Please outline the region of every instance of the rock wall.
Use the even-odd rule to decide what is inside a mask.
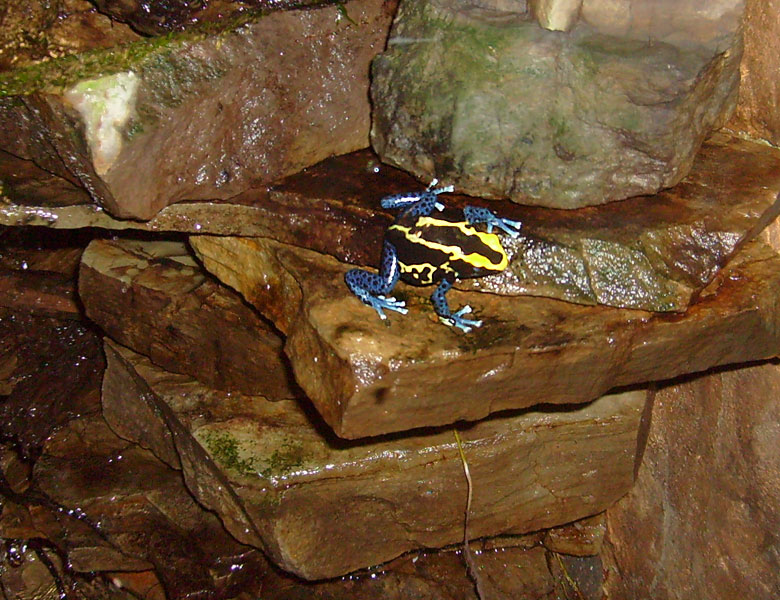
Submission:
[[[780,547],[780,424],[780,367],[775,361],[761,365],[715,373],[661,388],[655,397],[649,439],[635,485],[630,493],[608,512],[607,587],[609,599],[652,598],[656,600],[702,598],[713,600],[740,598],[768,600],[780,594],[778,551]]]
[[[780,142],[780,62],[780,0],[747,0],[744,24],[745,52],[740,68],[741,76],[739,99],[735,116],[729,125],[752,136],[764,139],[777,146]]]
[[[633,491],[608,512],[608,542],[604,557],[609,569],[605,590],[611,599],[636,598],[672,599],[705,598],[716,600],[738,598],[768,599],[780,596],[780,425],[780,364],[776,360],[685,379],[661,387],[656,394],[645,455]],[[746,52],[741,67],[743,81],[737,113],[730,126],[746,134],[776,143],[780,140],[779,84],[780,56],[777,46],[780,32],[780,2],[748,0],[745,23]],[[780,225],[775,221],[762,233],[766,242],[780,250]]]

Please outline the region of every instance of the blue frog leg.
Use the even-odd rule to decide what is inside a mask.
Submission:
[[[375,309],[382,320],[387,318],[382,310],[392,310],[404,314],[408,312],[403,301],[400,301],[393,297],[386,297],[393,289],[398,281],[400,273],[395,247],[386,240],[384,243],[379,274],[360,269],[352,269],[345,274],[345,281],[349,289],[365,304]]]
[[[464,216],[469,224],[474,225],[484,222],[487,226],[487,232],[492,233],[493,227],[497,227],[507,234],[514,238],[518,236],[522,223],[518,221],[497,217],[493,212],[486,208],[473,206],[469,205],[464,208]]]
[[[391,195],[384,197],[380,203],[383,208],[388,209],[408,209],[409,214],[413,216],[426,216],[431,214],[434,209],[441,211],[445,206],[436,200],[438,195],[444,193],[452,192],[454,188],[450,186],[435,188],[438,180],[434,179],[425,191]]]
[[[472,309],[467,305],[463,307],[453,314],[450,309],[446,298],[446,294],[452,287],[454,283],[454,276],[443,278],[430,298],[435,311],[439,318],[444,324],[458,328],[467,333],[474,327],[479,327],[483,324],[481,320],[474,320],[463,318],[463,315],[470,313]]]

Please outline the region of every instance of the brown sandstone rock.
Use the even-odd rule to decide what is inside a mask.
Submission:
[[[546,548],[554,552],[575,556],[594,556],[600,554],[606,530],[606,521],[605,514],[603,513],[560,527],[551,529],[546,532],[544,538],[544,544]]]
[[[135,29],[149,35],[155,35],[190,28],[196,29],[206,23],[210,24],[239,19],[247,14],[267,13],[273,10],[308,7],[314,9],[333,2],[318,0],[201,0],[194,2],[187,0],[93,0],[99,10],[117,21],[128,23]]]
[[[117,376],[136,381],[137,387],[127,397],[158,402],[158,413],[174,431],[173,441],[181,457],[188,486],[202,503],[218,513],[235,537],[261,547],[282,567],[306,578],[330,577],[388,560],[408,550],[457,543],[462,537],[466,492],[465,477],[451,429],[351,444],[333,437],[295,402],[268,403],[264,398],[236,397],[209,390],[184,377],[162,371],[140,356],[109,342],[107,381]],[[604,397],[586,406],[533,411],[490,419],[460,430],[475,492],[469,527],[473,537],[540,529],[596,513],[624,493],[632,481],[640,414],[644,405],[644,391]],[[104,405],[118,403],[112,414],[120,415],[127,401],[104,394]],[[323,551],[322,540],[337,551]]]
[[[713,372],[662,387],[655,396],[645,458],[638,472],[638,482],[629,495],[608,512],[608,538],[604,554],[608,569],[606,589],[610,598],[641,597],[650,594],[659,600],[704,597],[720,600],[735,598],[775,598],[780,591],[777,563],[780,495],[780,439],[778,395],[780,391],[780,368],[776,361]],[[780,248],[780,224],[774,222],[763,235],[775,248]]]
[[[65,277],[54,274],[35,272],[22,272],[0,269],[0,306],[19,311],[26,311],[52,317],[77,319],[81,318],[81,310],[75,298],[75,286],[73,281]]]
[[[184,487],[179,473],[165,466],[144,450],[115,436],[99,416],[76,418],[49,439],[34,471],[35,488],[45,496],[46,503],[29,507],[35,536],[47,539],[64,553],[73,572],[145,571],[153,568],[161,579],[169,599],[205,597],[250,590],[267,565],[260,553],[238,543],[225,533],[218,519],[195,503]],[[13,522],[4,514],[0,526],[4,536],[25,537],[24,531],[9,529]],[[64,507],[61,515],[54,506]]]
[[[270,399],[292,398],[298,394],[283,355],[281,338],[271,325],[245,304],[239,295],[205,275],[183,243],[171,241],[96,240],[92,242],[83,255],[79,281],[79,290],[87,315],[115,340],[149,357],[154,363],[174,372],[187,373],[213,387],[253,394],[262,393]]]
[[[655,397],[647,447],[634,489],[608,513],[608,541],[605,554],[609,567],[606,587],[609,598],[653,598],[659,600],[696,598],[723,599],[742,598],[769,599],[778,597],[780,586],[777,552],[780,547],[780,398],[780,368],[775,362],[716,372],[661,387]]]
[[[697,2],[688,2],[684,12],[691,22],[664,11],[668,2],[636,2],[649,8],[650,27],[620,37],[583,22],[566,34],[545,29],[512,13],[475,11],[472,4],[455,0],[403,0],[386,48],[372,63],[372,146],[383,160],[427,180],[435,177],[453,184],[458,191],[480,197],[509,198],[518,203],[568,209],[601,204],[659,190],[674,185],[686,175],[703,140],[729,118],[736,102],[739,75],[742,0],[725,0],[704,12]],[[656,20],[672,29],[671,33],[655,25]],[[629,15],[644,13],[630,5]]]
[[[104,364],[99,338],[92,329],[73,319],[61,320],[34,314],[28,311],[11,312],[7,309],[0,309],[0,391],[4,397],[0,403],[0,429],[3,439],[12,442],[26,460],[37,456],[41,446],[53,431],[61,427],[75,415],[88,413],[98,400],[98,387]]]
[[[127,27],[99,14],[88,0],[58,0],[54,2],[42,2],[38,0],[18,0],[13,2],[4,2],[0,8],[0,72],[45,60],[55,59],[66,55],[98,49],[138,40],[140,36]]]
[[[427,300],[431,290],[399,284],[393,294],[407,301],[409,315],[392,314],[385,322],[352,295],[342,280],[348,267],[322,255],[265,240],[200,236],[190,240],[205,266],[275,322],[287,336],[286,349],[298,381],[325,420],[340,437],[352,438],[481,418],[495,411],[544,403],[588,402],[611,388],[704,370],[712,366],[770,357],[780,350],[774,301],[780,291],[780,258],[763,245],[741,253],[740,264],[723,271],[707,293],[682,316],[574,305],[548,299],[499,297],[491,294],[451,292],[448,297],[453,310],[468,303],[485,325],[466,335],[440,324]]]
[[[66,70],[72,63],[53,63],[35,72],[36,76],[16,70],[0,78],[0,104],[0,144],[6,152],[34,162],[58,176],[80,183],[100,206],[120,218],[149,219],[163,207],[180,200],[228,198],[258,182],[273,181],[334,154],[349,152],[368,145],[369,107],[366,95],[369,62],[383,44],[395,4],[379,0],[351,3],[347,19],[338,7],[276,12],[237,29],[208,36],[190,34],[137,42],[130,48],[93,56],[75,71]]]

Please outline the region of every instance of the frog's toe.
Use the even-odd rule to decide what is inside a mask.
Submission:
[[[522,226],[521,222],[503,218],[495,218],[495,220],[488,222],[488,232],[492,234],[492,228],[495,227],[514,238],[518,237]]]
[[[384,312],[384,310],[392,310],[405,315],[409,311],[405,306],[405,302],[392,297],[376,296],[369,296],[364,302],[376,310],[377,313],[381,319],[385,320],[387,317]]]
[[[482,321],[463,318],[463,315],[471,312],[472,310],[470,306],[464,306],[456,312],[448,316],[440,316],[440,320],[445,324],[459,329],[466,333],[470,332],[473,328],[482,326]]]
[[[501,229],[510,236],[514,238],[519,236],[522,223],[518,221],[507,219],[500,219],[502,225],[500,225]]]

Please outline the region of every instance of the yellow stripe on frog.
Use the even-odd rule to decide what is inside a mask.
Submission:
[[[492,262],[484,255],[477,253],[465,254],[459,246],[447,245],[425,239],[418,233],[411,233],[411,228],[396,224],[390,226],[403,232],[407,238],[414,242],[449,255],[452,260],[462,260],[476,267],[499,271],[506,269],[508,265],[508,258],[500,242],[500,238],[496,234],[477,231],[468,222],[454,222],[442,220],[431,217],[420,217],[415,224],[417,228],[429,227],[454,227],[460,230],[466,236],[477,236],[483,244],[501,256],[501,261],[497,264]]]

